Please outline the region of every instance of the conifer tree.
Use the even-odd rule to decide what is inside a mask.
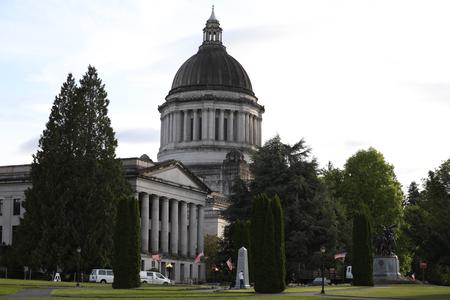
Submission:
[[[115,158],[116,141],[107,110],[109,102],[104,86],[94,67],[89,66],[78,87],[70,73],[60,92],[55,99],[48,122],[39,142],[39,149],[33,157],[31,168],[32,187],[26,191],[25,214],[20,226],[18,250],[23,253],[24,263],[50,271],[55,270],[57,266],[68,271],[76,269],[76,248],[81,247],[81,266],[83,271],[96,267],[107,267],[111,265],[113,242],[113,232],[117,203],[119,198],[130,194],[131,190],[123,176],[120,161]]]
[[[140,286],[140,279],[139,275],[140,267],[140,237],[139,233],[140,229],[138,206],[136,199],[130,197],[121,199],[119,203],[114,236],[114,261],[113,259],[114,277],[113,288],[134,288]]]
[[[357,286],[373,286],[373,260],[372,237],[372,231],[369,213],[363,210],[354,214],[353,223],[353,264],[352,269],[353,277],[353,284]]]
[[[281,206],[281,202],[278,196],[279,195],[275,195],[271,202],[271,211],[273,215],[274,219],[274,231],[275,247],[274,251],[275,261],[275,267],[276,273],[274,277],[275,285],[277,292],[281,292],[285,289],[286,279],[286,268],[285,245],[285,238],[284,234],[285,230],[284,225],[284,214]]]
[[[255,291],[263,293],[275,293],[282,292],[285,288],[285,260],[284,237],[284,220],[280,201],[277,196],[272,199],[268,198],[266,194],[260,194],[254,201],[251,229],[252,240],[251,244],[252,268]]]

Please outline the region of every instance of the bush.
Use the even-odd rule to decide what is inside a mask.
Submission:
[[[369,219],[367,211],[363,211],[355,213],[353,221],[353,265],[352,269],[353,277],[353,285],[360,286],[373,286],[373,262],[372,239],[372,232],[371,223]]]
[[[134,288],[140,286],[140,278],[139,274],[140,268],[140,227],[137,203],[139,203],[132,197],[120,199],[118,210],[114,239],[114,259],[113,263],[114,273],[114,277],[113,288],[119,288],[123,289],[128,288]]]
[[[280,202],[278,197],[271,199],[264,194],[255,197],[252,215],[251,226],[251,231],[252,235],[251,244],[252,267],[254,280],[254,287],[256,292],[265,293],[277,293],[282,292],[285,288],[285,260],[284,237],[284,215],[282,211]]]

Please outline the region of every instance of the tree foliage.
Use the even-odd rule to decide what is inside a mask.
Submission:
[[[130,189],[122,174],[121,162],[114,157],[117,144],[107,110],[109,102],[104,86],[94,67],[90,66],[77,87],[74,77],[69,74],[53,104],[49,119],[39,141],[39,149],[33,157],[31,168],[31,177],[32,187],[25,192],[26,200],[24,204],[26,211],[19,230],[19,240],[17,248],[22,254],[24,264],[49,270],[56,270],[57,266],[67,271],[76,269],[76,247],[81,247],[81,263],[82,269],[111,266],[113,243],[113,233],[117,202],[119,198],[130,193]]]
[[[354,213],[353,222],[353,260],[352,264],[353,284],[357,286],[373,286],[373,258],[372,235],[372,229],[369,214],[363,209]]]
[[[138,202],[132,197],[120,199],[118,207],[118,213],[115,227],[114,242],[114,261],[113,259],[114,277],[113,288],[134,288],[140,286],[140,278],[139,274],[141,261],[140,254],[140,221],[138,207]]]
[[[252,215],[251,230],[252,241],[251,242],[252,248],[251,254],[253,258],[252,264],[252,268],[254,275],[254,287],[256,292],[267,293],[277,293],[282,292],[285,288],[285,264],[283,236],[284,222],[283,214],[280,202],[278,197],[271,199],[266,194],[261,194],[255,198]]]
[[[249,166],[253,176],[253,180],[248,187],[243,183],[237,186],[236,193],[231,198],[231,204],[225,215],[230,222],[238,220],[248,220],[255,196],[263,193],[270,197],[279,196],[284,213],[285,229],[285,247],[287,274],[298,273],[299,269],[307,269],[311,270],[319,267],[320,259],[314,259],[320,246],[326,245],[327,249],[335,249],[338,236],[338,225],[336,213],[344,213],[331,199],[324,183],[319,176],[319,171],[316,160],[311,157],[310,150],[302,140],[293,145],[282,143],[280,137],[277,136],[269,140],[252,155],[252,161]],[[250,245],[259,249],[260,245]]]
[[[429,172],[428,177],[424,182],[424,188],[422,192],[419,192],[419,196],[406,207],[405,212],[406,227],[404,233],[409,238],[411,247],[414,253],[413,266],[413,270],[416,274],[420,274],[419,263],[422,260],[428,261],[428,268],[426,274],[426,279],[432,283],[450,285],[450,233],[448,229],[450,226],[450,159],[441,164],[438,169]]]
[[[286,254],[288,273],[297,273],[300,267],[312,270],[320,265],[320,260],[313,259],[317,251],[322,245],[326,245],[327,249],[335,249],[337,237],[336,207],[328,195],[326,187],[319,177],[319,170],[316,160],[310,157],[310,150],[302,140],[293,145],[283,144],[280,137],[276,136],[265,143],[253,156],[253,162],[250,166],[254,179],[250,187],[252,194],[266,193],[270,198],[276,195],[280,197],[285,219],[285,232]]]
[[[369,208],[370,217],[373,221],[374,228],[378,229],[380,225],[400,224],[402,216],[402,203],[403,197],[400,184],[397,180],[395,175],[393,166],[385,162],[383,155],[372,147],[367,150],[361,150],[347,160],[344,170],[343,185],[343,197],[350,216],[360,211],[365,207]]]

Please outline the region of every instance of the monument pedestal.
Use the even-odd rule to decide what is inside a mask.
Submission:
[[[373,278],[374,282],[384,282],[388,283],[392,282],[399,282],[403,281],[400,272],[398,256],[394,255],[388,256],[375,256],[373,262]]]

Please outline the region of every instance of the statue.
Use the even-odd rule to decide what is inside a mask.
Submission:
[[[394,230],[396,227],[395,223],[394,225],[384,226],[386,225],[381,225],[381,229],[380,233],[375,236],[375,248],[377,255],[385,256],[389,256],[394,255],[394,251],[396,247],[396,244]]]

